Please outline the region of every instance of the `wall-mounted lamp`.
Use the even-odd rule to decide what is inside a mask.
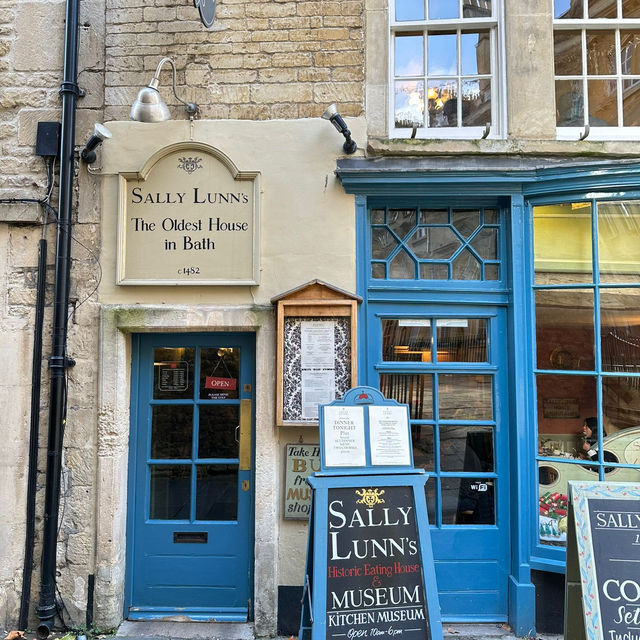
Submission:
[[[348,154],[353,154],[357,149],[357,143],[351,138],[351,134],[344,120],[339,114],[335,102],[327,107],[321,117],[326,120],[329,120],[340,133],[345,136],[345,140],[343,147],[344,152]]]
[[[142,122],[157,122],[166,121],[171,118],[169,110],[166,104],[158,92],[159,80],[160,73],[163,66],[166,62],[170,63],[172,70],[172,83],[173,93],[176,99],[184,105],[190,120],[193,120],[199,110],[198,105],[192,102],[186,102],[177,96],[176,89],[176,68],[172,59],[168,57],[164,57],[160,61],[157,66],[154,76],[148,85],[140,90],[136,99],[131,108],[129,119]]]
[[[94,131],[86,143],[80,154],[80,157],[83,163],[90,164],[96,161],[96,154],[95,149],[106,139],[110,139],[112,136],[111,132],[103,125],[96,123],[94,126]]]

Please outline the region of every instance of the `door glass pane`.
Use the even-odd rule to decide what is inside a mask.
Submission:
[[[195,352],[193,348],[154,348],[154,374],[153,399],[186,399],[193,398],[194,368],[195,361],[194,356]]]
[[[151,459],[192,459],[193,406],[175,406],[159,405],[152,408]]]
[[[409,318],[405,319],[382,319],[383,345],[383,361],[412,361],[427,362],[431,361],[431,323],[430,319]]]
[[[167,520],[190,519],[191,469],[191,465],[150,465],[150,518]]]
[[[472,471],[494,472],[493,443],[493,428],[486,426],[462,426],[440,425],[439,429],[440,435],[440,463],[442,471]]]
[[[417,424],[412,424],[411,427],[412,442],[413,446],[414,466],[429,471],[434,471],[434,454],[433,425]]]
[[[494,486],[495,480],[491,478],[472,479],[468,478],[442,478],[442,524],[459,525],[495,524]]]
[[[196,520],[237,520],[238,483],[238,465],[197,465],[196,511]]]
[[[420,279],[430,279],[435,280],[448,279],[449,273],[448,264],[444,263],[420,263]]]
[[[389,267],[389,277],[392,279],[415,279],[415,264],[405,250],[401,250],[391,261]]]
[[[591,208],[589,203],[570,203],[566,204],[534,207],[534,248],[535,284],[555,284],[592,282],[592,259]]]
[[[239,395],[240,353],[240,348],[223,347],[225,348],[203,348],[200,352],[200,399],[237,399]]]
[[[498,230],[494,228],[484,228],[476,235],[471,244],[471,245],[481,258],[485,260],[496,260],[498,257]]]
[[[601,320],[602,364],[603,370],[624,373],[640,374],[640,289],[632,288],[623,289],[601,289]]]
[[[438,319],[436,323],[437,341],[437,362],[487,362],[486,319]]]
[[[436,479],[433,477],[429,477],[425,485],[425,497],[427,505],[427,509],[428,521],[430,525],[434,525],[436,522],[436,509],[437,501],[436,492],[437,494],[436,485]]]
[[[419,375],[380,375],[380,389],[385,397],[396,400],[401,403],[405,403],[409,405],[411,419],[426,420],[433,418],[432,392],[432,375],[428,374]]]
[[[371,251],[373,259],[386,259],[398,244],[396,240],[386,227],[373,227],[372,232]]]
[[[407,244],[416,257],[420,259],[445,259],[450,258],[461,245],[460,240],[450,228],[446,227],[421,227],[415,231],[408,241]]]
[[[238,458],[239,445],[236,439],[238,433],[236,429],[239,424],[239,405],[221,405],[200,405],[199,414],[199,429],[198,458]]]
[[[416,225],[416,211],[412,210],[401,210],[393,209],[388,212],[388,216],[387,224],[391,229],[400,239],[404,239],[407,234]]]
[[[472,232],[476,230],[480,223],[480,210],[454,210],[452,213],[452,222],[457,231],[461,234],[462,237],[467,238]]]
[[[535,294],[536,326],[537,364],[538,369],[591,370],[595,369],[594,340],[594,322],[593,291],[587,290],[554,289],[556,290],[537,290]]]
[[[452,267],[452,279],[457,280],[480,280],[481,276],[481,265],[471,251],[465,249],[454,259]]]
[[[564,375],[540,374],[536,376],[537,396],[538,436],[539,451],[541,455],[572,458],[584,458],[584,419],[597,415],[596,377],[580,375]]]
[[[438,378],[439,382],[439,419],[466,420],[493,420],[492,389],[493,376],[489,375],[447,374],[440,374]]]
[[[598,203],[598,239],[600,282],[606,283],[613,282],[621,283],[640,282],[640,201],[621,201]]]

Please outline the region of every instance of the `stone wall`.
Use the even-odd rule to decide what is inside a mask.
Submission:
[[[203,119],[287,119],[319,116],[330,102],[338,102],[342,115],[360,115],[363,111],[364,54],[363,50],[364,0],[226,0],[218,2],[216,19],[211,29],[204,28],[192,3],[172,0],[107,0],[105,115],[107,120],[125,119],[139,89],[150,81],[157,64],[163,56],[170,56],[176,61],[178,93],[182,99],[198,102]],[[177,118],[181,108],[171,94],[169,66],[161,75],[162,93]]]

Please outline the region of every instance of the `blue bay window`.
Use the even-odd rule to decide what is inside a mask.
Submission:
[[[443,621],[507,621],[519,636],[535,629],[535,592],[530,569],[563,572],[565,560],[567,482],[572,479],[640,481],[640,163],[576,163],[560,168],[542,160],[362,159],[339,160],[338,174],[346,191],[356,195],[358,290],[363,299],[359,328],[359,384],[369,384],[410,407],[415,461],[429,474],[426,491]]]

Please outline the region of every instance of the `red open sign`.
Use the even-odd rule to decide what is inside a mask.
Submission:
[[[237,379],[233,378],[218,377],[212,376],[205,376],[205,389],[236,390],[237,386]]]

